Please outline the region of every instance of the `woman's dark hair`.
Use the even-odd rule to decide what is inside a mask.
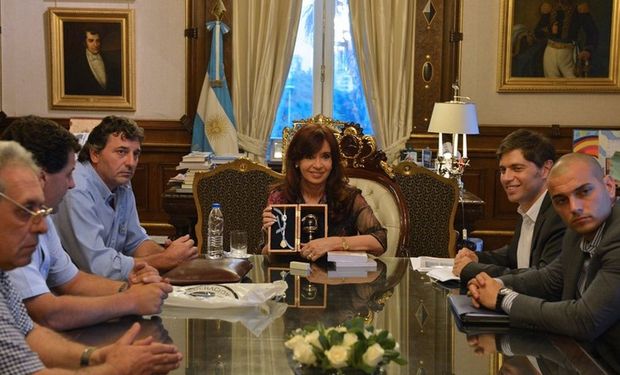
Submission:
[[[344,174],[344,170],[341,162],[338,141],[330,128],[317,124],[309,124],[301,127],[294,135],[287,149],[285,165],[286,174],[283,182],[273,188],[281,191],[288,202],[295,203],[301,200],[301,184],[302,176],[298,164],[302,159],[314,156],[322,148],[324,141],[329,144],[332,162],[332,169],[326,182],[325,192],[327,196],[327,202],[330,207],[330,219],[338,219],[339,213],[343,215],[347,205],[352,203],[352,196],[346,188],[348,180]]]

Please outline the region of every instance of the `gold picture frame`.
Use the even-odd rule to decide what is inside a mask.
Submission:
[[[135,111],[135,52],[134,11],[130,9],[95,9],[49,8],[50,45],[51,67],[50,104],[52,109],[105,110]]]
[[[574,93],[579,92],[595,93],[600,92],[620,92],[620,40],[620,19],[619,0],[591,0],[587,2],[569,1],[572,5],[560,10],[559,0],[547,0],[543,3],[529,0],[501,0],[497,91],[501,93],[532,92]],[[552,54],[571,54],[572,58],[559,69],[552,64]],[[555,34],[563,36],[556,41],[552,38],[548,38],[549,34],[557,31],[561,26],[565,31]],[[571,28],[565,25],[578,19],[580,26]],[[587,61],[578,57],[583,55],[590,57]],[[573,46],[581,47],[582,54]],[[566,31],[577,29],[576,38],[573,31]],[[577,76],[571,77],[571,71]]]

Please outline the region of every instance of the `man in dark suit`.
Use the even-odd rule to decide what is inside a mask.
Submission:
[[[101,37],[99,32],[95,30],[84,30],[84,43],[85,49],[74,55],[67,57],[65,65],[65,93],[69,95],[102,95],[117,96],[122,95],[121,78],[121,66],[120,55],[111,53],[103,54],[101,51]]]
[[[493,251],[477,253],[467,249],[461,249],[456,256],[453,271],[465,283],[482,271],[494,276],[531,268],[541,268],[552,262],[560,254],[561,242],[566,227],[553,209],[547,189],[547,177],[555,159],[555,150],[549,139],[538,133],[522,129],[509,134],[501,143],[496,153],[499,159],[500,179],[509,201],[520,204],[517,211],[520,215],[510,244]]]
[[[620,264],[620,206],[615,205],[615,181],[609,176],[605,176],[598,162],[587,154],[569,154],[562,157],[550,172],[548,185],[554,208],[569,228],[564,235],[561,255],[545,268],[518,274],[505,275],[496,280],[482,272],[469,282],[468,287],[474,305],[504,311],[509,314],[511,326],[547,331],[570,336],[584,341],[605,358],[615,360],[609,365],[620,372]]]

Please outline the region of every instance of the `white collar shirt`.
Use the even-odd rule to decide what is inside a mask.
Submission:
[[[521,230],[517,250],[517,266],[519,269],[524,268],[529,268],[530,264],[531,250],[535,224],[541,208],[542,204],[548,190],[545,190],[528,210],[525,212],[519,207],[517,211],[522,217]]]

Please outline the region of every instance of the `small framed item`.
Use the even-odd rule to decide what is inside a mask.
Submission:
[[[314,239],[326,237],[328,232],[327,205],[323,204],[302,204],[298,205],[286,204],[272,205],[272,212],[276,219],[275,223],[271,226],[268,235],[268,252],[282,254],[298,252],[302,245]]]
[[[272,212],[275,216],[276,220],[270,228],[268,234],[269,252],[281,252],[285,253],[298,251],[297,240],[297,221],[298,205],[284,204],[282,205],[272,205]]]
[[[300,220],[300,231],[299,236],[300,242],[300,246],[314,239],[327,237],[327,205],[323,204],[314,205],[306,204],[299,204]]]
[[[426,168],[433,168],[432,157],[432,151],[429,149],[427,148],[422,150],[422,154],[421,159],[422,157],[422,166]]]
[[[282,151],[282,140],[280,139],[273,139],[275,140],[271,140],[270,149],[270,158],[268,158],[272,161],[282,161],[283,152]]]

